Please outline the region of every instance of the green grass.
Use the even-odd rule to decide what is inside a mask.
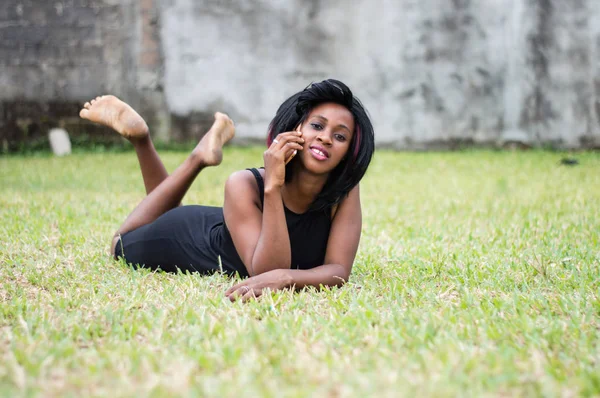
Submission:
[[[545,152],[392,153],[379,151],[361,187],[364,225],[360,248],[350,282],[344,288],[321,291],[280,292],[246,305],[228,302],[222,294],[233,281],[222,276],[173,275],[131,270],[107,257],[110,235],[143,196],[143,187],[134,153],[77,154],[67,158],[41,157],[0,157],[0,396],[162,396],[166,395],[227,396],[456,396],[600,395],[600,154],[579,153],[580,166],[559,166],[561,154]],[[223,166],[202,172],[184,202],[222,205],[223,182],[233,170],[262,165],[261,148],[228,149]],[[169,170],[173,170],[187,155],[169,151],[162,156]]]

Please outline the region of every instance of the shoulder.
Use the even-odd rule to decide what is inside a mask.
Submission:
[[[236,171],[229,175],[227,182],[237,183],[241,183],[250,182],[254,180],[254,176],[250,170],[244,169],[245,170],[240,170]]]
[[[260,203],[260,194],[258,185],[256,179],[250,170],[240,170],[232,173],[228,178],[225,184],[225,198],[239,199],[250,198],[256,203]]]
[[[234,172],[228,177],[227,181],[230,181],[240,183],[248,182],[251,183],[256,183],[256,179],[253,173],[250,169],[239,170]],[[264,178],[264,168],[258,168],[256,169],[262,178]]]
[[[361,207],[360,202],[360,189],[358,183],[340,202],[332,206],[331,218],[333,220],[340,209],[345,209],[345,211],[353,211],[360,210]]]

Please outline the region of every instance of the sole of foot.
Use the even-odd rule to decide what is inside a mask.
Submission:
[[[114,96],[110,95],[103,95],[85,103],[80,113],[81,118],[109,127],[113,129],[126,138],[130,140],[144,138],[148,136],[148,126],[142,117],[132,108],[126,103]]]
[[[223,154],[223,146],[235,136],[235,127],[233,121],[225,114],[218,112],[214,114],[215,120],[208,132],[204,135],[192,153],[199,159],[203,166],[214,166],[218,165],[222,162]]]

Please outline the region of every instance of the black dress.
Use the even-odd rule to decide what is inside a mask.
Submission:
[[[190,205],[175,208],[165,213],[151,223],[122,235],[115,249],[115,256],[124,258],[126,262],[132,265],[171,272],[182,271],[209,273],[220,271],[247,277],[248,273],[236,250],[223,216],[223,208],[217,207]],[[292,269],[309,269],[323,264],[331,225],[331,211],[317,211],[297,214],[284,207],[285,215],[291,245]],[[255,175],[261,198],[264,203],[264,181],[257,169],[247,169]]]

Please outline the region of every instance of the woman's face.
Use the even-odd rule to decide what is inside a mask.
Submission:
[[[345,106],[334,103],[324,103],[314,108],[300,127],[305,142],[303,151],[298,154],[304,166],[308,169],[317,173],[329,173],[340,163],[348,151],[354,132],[354,119],[352,114]]]

